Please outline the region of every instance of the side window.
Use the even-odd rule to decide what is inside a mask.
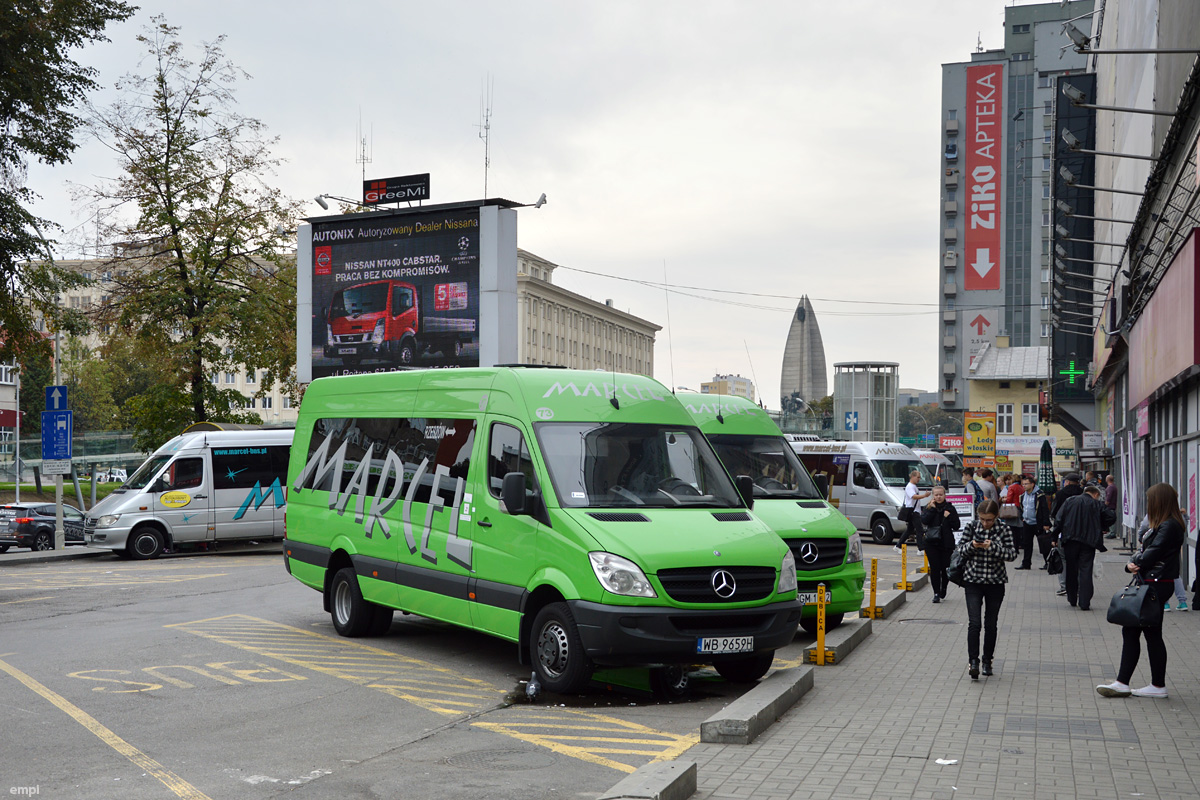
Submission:
[[[411,289],[403,286],[396,286],[393,288],[392,307],[392,314],[397,315],[413,307]]]
[[[164,474],[163,479],[166,485],[164,491],[180,490],[199,487],[203,480],[203,458],[183,458],[175,460]]]
[[[504,476],[511,472],[522,472],[526,475],[527,491],[536,491],[537,482],[531,459],[523,436],[517,428],[503,423],[494,423],[491,428],[491,438],[489,447],[488,480],[489,491],[493,497],[499,498]]]
[[[282,474],[274,469],[270,452],[273,448],[257,447],[216,448],[212,450],[215,489],[249,489],[257,484],[261,487],[270,486],[278,477],[282,482],[286,480],[286,468]]]
[[[855,462],[853,470],[853,481],[856,486],[865,487],[876,484],[869,464],[865,462]]]

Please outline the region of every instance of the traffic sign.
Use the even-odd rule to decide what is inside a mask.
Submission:
[[[917,444],[917,437],[899,437],[899,441],[901,445],[911,446]]]
[[[47,411],[62,410],[68,409],[68,401],[67,388],[64,384],[59,386],[49,386],[45,387],[46,397],[45,407]]]
[[[71,459],[42,460],[41,473],[44,475],[69,475],[71,471]]]
[[[845,412],[845,430],[852,431],[858,431],[858,412]]]
[[[72,458],[72,446],[73,414],[68,410],[42,412],[42,460],[68,460]]]

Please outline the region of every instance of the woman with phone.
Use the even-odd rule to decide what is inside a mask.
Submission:
[[[982,502],[976,511],[976,519],[966,525],[956,550],[965,560],[962,584],[965,592],[969,621],[967,633],[969,665],[969,674],[972,680],[977,680],[980,673],[980,633],[983,629],[982,672],[985,676],[993,676],[993,661],[998,632],[997,623],[1000,608],[1003,602],[1008,575],[1004,562],[1016,560],[1017,552],[1012,530],[1005,522],[998,520],[999,506],[995,500],[987,499]]]
[[[932,490],[932,498],[922,514],[926,544],[925,553],[929,560],[930,578],[934,596],[932,602],[938,603],[945,599],[948,586],[948,580],[946,569],[955,546],[954,532],[961,527],[960,521],[956,508],[947,501],[945,488],[941,485],[935,485]]]

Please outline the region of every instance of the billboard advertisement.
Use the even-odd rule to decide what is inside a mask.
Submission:
[[[307,268],[311,281],[311,378],[418,367],[479,366],[480,329],[480,208],[473,207],[399,215],[351,214],[311,221],[311,254]]]
[[[958,435],[947,435],[943,434],[939,436],[939,441],[938,445],[939,449],[948,450],[958,450],[962,448],[963,444],[963,437]]]
[[[967,68],[967,81],[964,178],[965,253],[964,291],[1000,290],[1001,218],[1001,171],[1003,116],[1002,104],[1004,64],[984,64]]]
[[[994,463],[996,439],[996,416],[994,412],[969,412],[964,412],[963,457],[965,466],[986,466]]]

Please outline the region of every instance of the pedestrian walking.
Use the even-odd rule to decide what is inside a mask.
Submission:
[[[1022,482],[1025,476],[1023,475],[1008,475],[1007,478],[1009,482],[1003,496],[1003,502],[1007,504],[1018,504],[1021,493],[1024,491]]]
[[[971,491],[973,496],[972,503],[972,508],[976,510],[978,506],[985,498],[979,483],[976,479],[974,468],[965,467],[963,473],[966,488]]]
[[[967,637],[970,678],[975,681],[980,673],[980,632],[983,631],[982,672],[985,676],[993,675],[993,662],[998,633],[997,626],[999,611],[1003,602],[1008,575],[1004,562],[1016,559],[1016,550],[1012,531],[1007,524],[998,520],[999,506],[994,500],[985,500],[976,511],[976,519],[965,526],[957,551],[965,560],[963,585],[969,618]]]
[[[924,550],[923,529],[919,502],[929,496],[930,492],[920,492],[918,485],[920,473],[914,469],[909,476],[909,482],[906,484],[904,506],[911,510],[906,529],[900,540],[894,547],[894,552],[901,553],[901,546],[907,542],[909,535],[913,537],[920,550]]]
[[[1021,527],[1021,536],[1022,564],[1014,568],[1020,570],[1030,570],[1032,565],[1033,542],[1036,537],[1043,558],[1048,555],[1050,546],[1050,506],[1048,498],[1038,487],[1033,477],[1027,475],[1022,478],[1023,491],[1018,501],[1019,515],[1017,522]]]
[[[986,467],[978,472],[979,479],[977,482],[984,495],[984,499],[995,501],[998,506],[1001,501],[995,481],[994,473],[991,469]]]
[[[932,497],[922,515],[922,522],[925,529],[925,553],[929,562],[929,572],[933,593],[933,603],[938,603],[945,599],[949,581],[947,576],[946,569],[955,546],[954,532],[961,527],[958,513],[954,506],[946,500],[946,492],[944,487],[939,485],[932,488]]]
[[[1186,537],[1184,524],[1175,489],[1167,483],[1158,483],[1147,490],[1146,500],[1151,530],[1144,539],[1142,548],[1125,567],[1126,571],[1139,576],[1150,585],[1159,603],[1165,603],[1171,596],[1174,580],[1180,573],[1180,552]],[[1097,692],[1104,697],[1123,697],[1132,696],[1165,699],[1168,695],[1165,683],[1167,652],[1162,637],[1162,619],[1160,615],[1155,624],[1145,627],[1122,627],[1123,644],[1118,677],[1113,683],[1097,686]],[[1129,684],[1140,657],[1140,639],[1145,637],[1151,672],[1151,684],[1133,691]]]
[[[1117,511],[1118,493],[1115,476],[1110,473],[1106,478],[1106,485],[1104,497],[1105,504],[1114,514],[1114,519]],[[1105,531],[1105,538],[1112,539],[1119,538],[1113,524],[1109,526],[1111,529]]]
[[[1093,594],[1093,570],[1095,554],[1106,550],[1103,544],[1103,530],[1115,523],[1115,513],[1100,501],[1099,490],[1095,487],[1087,487],[1083,494],[1070,498],[1060,506],[1056,519],[1065,562],[1065,584],[1066,596],[1069,604],[1082,610],[1089,610]]]

